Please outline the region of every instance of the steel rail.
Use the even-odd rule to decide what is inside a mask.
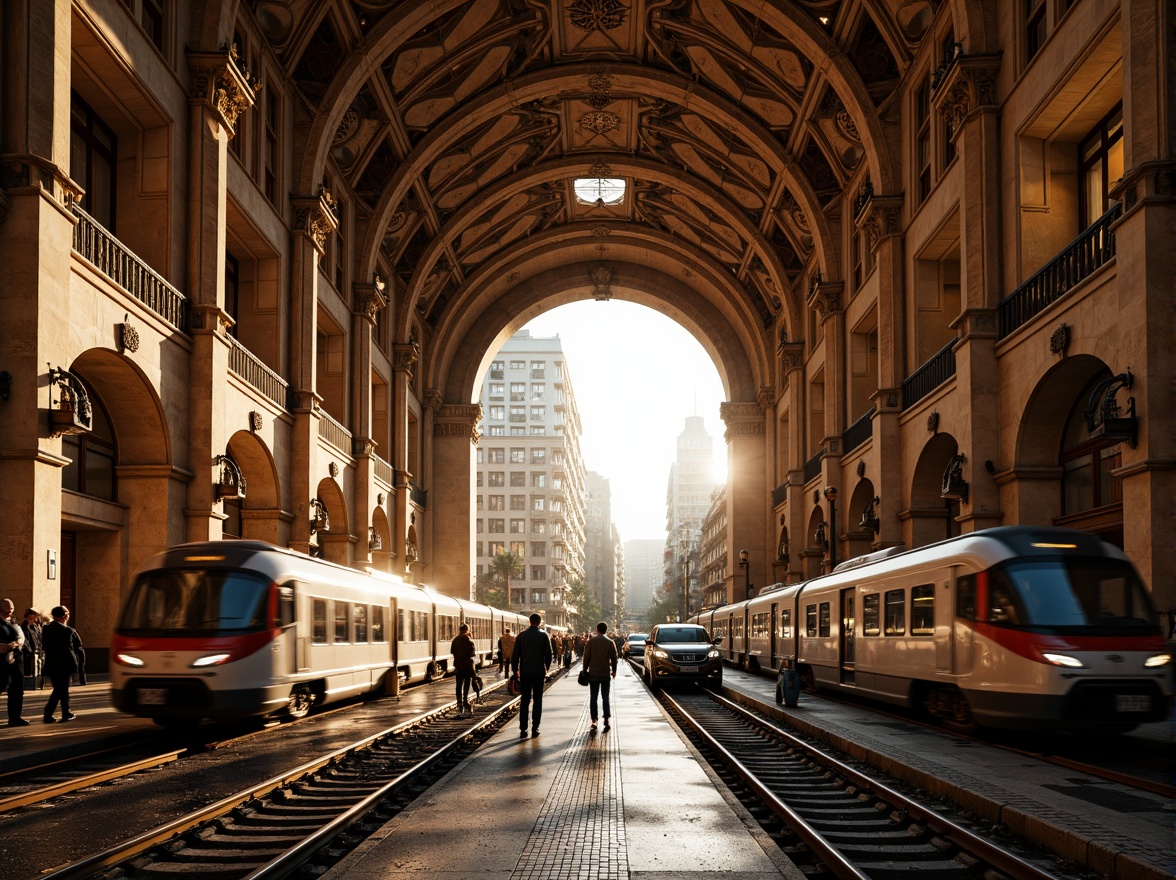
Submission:
[[[37,803],[65,794],[148,769],[172,762],[187,752],[188,748],[182,748],[126,764],[38,788],[0,800],[0,813],[19,807]]]
[[[771,811],[797,835],[830,870],[831,874],[841,880],[870,880],[869,875],[863,873],[817,830],[761,782],[758,777],[695,720],[687,710],[663,690],[661,696],[728,766],[734,770]]]
[[[717,703],[732,713],[781,739],[790,747],[802,752],[846,777],[855,786],[869,791],[879,798],[918,820],[965,851],[979,856],[992,866],[1015,880],[1060,880],[1059,876],[1042,870],[1018,857],[1009,851],[963,827],[834,757],[789,733],[766,719],[752,713],[739,704],[713,692],[708,695]]]

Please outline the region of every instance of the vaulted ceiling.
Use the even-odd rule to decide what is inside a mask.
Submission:
[[[306,135],[300,192],[312,192],[328,173],[327,154],[349,185],[359,227],[359,265],[390,274],[403,310],[426,327],[437,327],[474,275],[506,252],[525,252],[532,242],[607,240],[611,245],[637,235],[694,253],[740,289],[760,327],[772,327],[808,266],[837,278],[838,212],[847,183],[864,163],[876,192],[901,191],[895,181],[895,87],[931,21],[938,0],[464,0],[415,2],[259,0],[253,6],[258,22],[300,92],[296,128]],[[627,196],[614,205],[576,199],[575,178],[623,178]]]

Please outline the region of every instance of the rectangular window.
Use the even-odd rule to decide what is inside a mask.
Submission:
[[[897,636],[905,634],[905,594],[902,589],[886,591],[884,598],[884,623],[886,636]]]
[[[957,577],[956,588],[956,616],[963,619],[970,620],[976,620],[976,580],[974,574]]]
[[[327,607],[327,603],[325,599],[316,599],[312,600],[312,643],[317,644],[326,644],[328,640]]]
[[[492,362],[490,370],[490,378],[500,380],[504,378],[504,361],[496,360]]]
[[[545,376],[546,361],[541,360],[537,361],[532,360],[531,363],[531,374],[532,378],[544,378]]]
[[[488,499],[487,509],[491,511],[501,511],[505,509],[505,496],[501,495],[489,495],[487,501]]]
[[[489,555],[493,558],[505,552],[505,543],[502,541],[488,541]]]
[[[526,396],[527,386],[525,382],[512,382],[510,385],[510,400],[513,402],[521,402],[526,400]]]
[[[526,464],[526,448],[511,447],[510,452],[510,460],[512,464]]]
[[[357,604],[353,606],[353,623],[354,627],[353,632],[353,642],[360,644],[364,644],[368,642],[368,606],[361,604]]]
[[[531,387],[531,400],[543,400],[545,396],[545,389],[546,387],[544,383],[533,383]]]
[[[492,448],[488,450],[487,462],[491,464],[500,464],[505,462],[505,451],[501,448]]]
[[[490,518],[488,521],[488,533],[493,534],[500,534],[505,532],[505,520],[502,518]]]
[[[1080,179],[1079,204],[1080,212],[1079,232],[1083,231],[1096,221],[1110,208],[1111,202],[1109,191],[1114,182],[1123,176],[1124,169],[1122,104],[1118,104],[1079,144]]]
[[[542,425],[532,425],[529,429],[529,436],[546,436],[546,426]]]
[[[150,41],[160,52],[164,52],[164,13],[162,0],[143,0],[140,12],[140,22]]]
[[[930,78],[925,76],[916,94],[915,111],[916,133],[916,167],[918,175],[917,190],[919,203],[925,200],[931,190],[931,125]]]
[[[1037,53],[1045,41],[1047,35],[1046,6],[1045,0],[1026,0],[1026,60],[1032,59]]]
[[[487,473],[487,485],[490,487],[505,487],[505,473],[500,471],[496,471]]]
[[[542,519],[533,519],[531,525],[531,533],[534,535],[541,535],[546,533],[546,521]]]
[[[769,613],[767,612],[756,613],[752,617],[752,629],[751,634],[753,638],[767,638],[770,632]]]
[[[911,634],[917,636],[933,636],[935,631],[934,622],[934,586],[929,584],[912,587],[911,592]]]
[[[547,569],[545,565],[531,565],[531,575],[530,579],[533,581],[545,581],[547,578]]]
[[[526,426],[511,426],[510,431],[510,436],[515,437],[522,437],[527,435]]]
[[[817,633],[817,607],[814,603],[806,606],[806,636],[811,637],[816,637]]]
[[[525,519],[519,519],[515,518],[510,520],[510,534],[523,534],[526,530],[526,523]]]
[[[374,643],[385,643],[387,640],[387,634],[385,628],[385,608],[382,606],[372,606],[371,610],[372,614],[371,619],[371,641]]]
[[[349,639],[350,603],[336,601],[334,604],[334,643],[347,643]]]
[[[546,463],[546,454],[547,450],[544,448],[535,448],[531,450],[531,464],[535,465],[544,464]]]
[[[778,636],[782,639],[790,639],[792,636],[792,631],[791,608],[785,608],[780,611],[778,622]]]
[[[533,472],[531,475],[531,488],[546,488],[547,476],[545,472]]]
[[[546,499],[542,496],[537,496],[532,498],[532,511],[541,512],[546,510]]]
[[[111,233],[116,232],[116,213],[115,209],[117,142],[116,133],[75,93],[71,93],[70,150],[70,177],[84,188],[84,192],[79,202],[80,207]]]
[[[545,419],[546,407],[541,405],[534,405],[530,407],[530,419],[533,421],[541,421]]]
[[[532,556],[541,558],[546,556],[546,543],[544,542],[537,541],[532,543]]]
[[[526,419],[526,405],[512,405],[509,409],[509,422],[524,422]]]
[[[543,604],[546,600],[546,591],[542,590],[532,590],[531,597],[532,604]]]
[[[828,637],[830,632],[831,607],[829,602],[824,602],[819,605],[818,637]]]
[[[489,425],[488,427],[487,436],[494,437],[500,437],[505,436],[504,428],[500,425]]]
[[[263,175],[262,186],[265,196],[270,203],[278,206],[279,141],[280,121],[280,98],[272,89],[271,83],[267,83],[267,88],[264,93],[265,108],[262,155],[263,159]]]
[[[526,472],[522,471],[512,471],[510,474],[510,486],[521,488],[526,486]]]
[[[488,409],[488,417],[489,419],[501,421],[505,418],[505,409],[503,405],[492,405]]]
[[[516,556],[521,558],[525,557],[526,554],[525,549],[527,544],[523,541],[512,541],[510,544],[510,552]]]
[[[489,396],[491,400],[500,400],[504,399],[504,387],[503,383],[491,383],[489,387]]]
[[[526,502],[526,495],[510,495],[510,510],[514,511],[527,509]]]
[[[880,593],[871,593],[863,596],[862,603],[863,636],[877,636],[881,633],[880,622]]]

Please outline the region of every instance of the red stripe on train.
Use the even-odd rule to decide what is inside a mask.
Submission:
[[[981,622],[973,622],[974,632],[1020,655],[1040,662],[1040,651],[1081,653],[1086,652],[1147,652],[1162,653],[1166,648],[1161,636],[1157,634],[1134,636],[1096,636],[1044,634],[1008,628]]]

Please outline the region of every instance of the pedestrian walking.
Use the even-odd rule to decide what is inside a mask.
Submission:
[[[23,652],[25,637],[21,628],[13,619],[15,604],[9,599],[0,599],[0,689],[7,688],[8,726],[13,727],[26,726],[30,723],[22,717],[24,694],[24,667]]]
[[[499,641],[499,670],[505,675],[509,674],[515,639],[509,626],[504,629],[502,636]]]
[[[70,612],[65,606],[56,606],[51,611],[52,621],[42,629],[42,641],[45,654],[45,673],[52,683],[52,690],[43,714],[44,723],[55,723],[54,712],[60,702],[62,715],[61,722],[67,722],[77,717],[69,710],[70,695],[69,691],[71,675],[78,674],[80,683],[85,684],[85,652],[79,635],[68,623]]]
[[[34,608],[28,608],[25,612],[21,627],[25,637],[24,654],[24,677],[31,679],[31,686],[39,690],[43,685],[43,668],[44,654],[42,642],[42,633],[43,627],[40,613]]]
[[[474,660],[476,649],[467,624],[461,623],[457,637],[452,640],[450,648],[454,661],[456,697],[458,708],[458,717],[472,716],[472,708],[468,698],[472,681],[476,671]]]
[[[515,638],[511,660],[512,675],[518,675],[520,690],[520,738],[527,738],[528,719],[531,723],[531,737],[539,736],[542,711],[543,688],[548,670],[552,662],[551,640],[546,632],[541,628],[542,616],[534,612],[529,618],[530,626]]]
[[[607,636],[607,623],[601,622],[596,625],[597,633],[586,644],[582,659],[583,667],[589,677],[590,701],[591,733],[596,733],[598,720],[598,696],[602,699],[604,730],[611,729],[610,693],[612,680],[616,677],[618,658],[615,642]]]

